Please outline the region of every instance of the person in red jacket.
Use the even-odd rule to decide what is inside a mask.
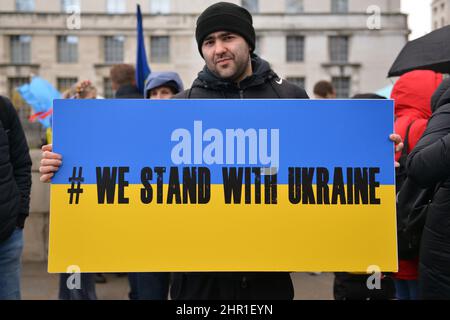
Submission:
[[[432,114],[431,105],[431,98],[433,94],[443,80],[442,75],[431,71],[419,70],[404,74],[396,83],[391,94],[391,98],[395,101],[395,132],[401,136],[404,142],[406,139],[408,133],[407,145],[405,147],[408,154],[412,151],[427,127],[428,121]],[[399,260],[399,271],[394,276],[397,300],[417,300],[418,270],[418,257],[410,260]],[[401,154],[399,151],[396,155],[396,161],[399,161]]]

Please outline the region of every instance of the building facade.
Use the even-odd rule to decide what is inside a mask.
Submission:
[[[39,75],[48,80],[62,92],[78,80],[89,79],[98,87],[101,95],[111,98],[112,94],[109,72],[111,65],[122,62],[134,63],[136,48],[136,3],[140,4],[143,11],[147,50],[151,67],[154,71],[171,70],[178,71],[188,88],[204,64],[199,54],[194,36],[196,17],[208,6],[217,1],[212,0],[3,0],[0,9],[0,94],[11,96],[19,106],[20,100],[15,92],[17,86],[28,81],[32,75]],[[389,84],[386,74],[396,56],[406,42],[409,33],[406,16],[400,13],[400,0],[232,0],[231,2],[246,6],[254,15],[254,23],[257,33],[257,53],[270,62],[278,74],[303,86],[311,96],[315,82],[323,79],[333,81],[340,97],[348,97],[356,93],[373,92]],[[40,125],[26,124],[28,131]]]
[[[432,29],[435,30],[445,26],[450,25],[450,0],[433,0],[432,3]]]

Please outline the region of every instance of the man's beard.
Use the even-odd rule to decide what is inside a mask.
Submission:
[[[251,60],[249,55],[243,64],[242,62],[242,65],[236,64],[237,68],[236,72],[236,76],[234,77],[233,77],[232,81],[236,81],[242,77],[244,75]],[[242,78],[241,80],[243,80]]]
[[[232,60],[235,61],[236,71],[232,75],[225,77],[224,76],[220,74],[219,69],[216,64],[215,70],[213,72],[216,76],[224,80],[232,81],[234,82],[242,77],[245,73],[250,62],[250,55],[249,55],[245,62],[239,63],[234,59]]]

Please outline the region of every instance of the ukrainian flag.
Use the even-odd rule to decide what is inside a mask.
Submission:
[[[393,102],[370,100],[165,100],[158,101],[129,100],[58,100],[55,105],[54,122],[54,151],[63,154],[63,166],[54,179],[51,189],[49,272],[65,272],[69,266],[76,265],[84,272],[209,271],[332,271],[365,272],[371,266],[377,266],[383,271],[397,271],[395,196],[394,146],[388,137],[393,131]],[[209,128],[224,133],[229,129],[256,129],[279,130],[279,165],[277,178],[276,203],[266,204],[264,178],[261,182],[261,203],[255,202],[256,180],[252,177],[250,187],[242,186],[242,199],[240,203],[226,204],[223,169],[233,167],[264,167],[258,156],[258,163],[239,163],[235,149],[234,164],[208,164],[202,159],[190,165],[173,164],[172,151],[177,142],[172,140],[173,131],[182,128],[192,137],[192,160],[197,147],[203,151],[212,143],[204,134]],[[205,167],[210,173],[210,198],[207,204],[169,204],[167,198],[172,167],[178,167],[181,176],[184,167]],[[316,204],[290,201],[289,168],[316,168],[311,181]],[[317,167],[330,174],[326,182],[331,198],[339,180],[335,168],[342,168],[345,197],[339,196],[335,204],[317,201]],[[100,203],[98,168],[117,168],[114,190],[114,204]],[[359,168],[359,179],[371,182],[373,193],[364,201],[364,194],[346,189],[351,184],[346,168]],[[146,205],[142,200],[144,191],[142,168],[152,168],[153,201]],[[157,176],[155,170],[159,167],[167,169],[163,177],[163,203],[157,203]],[[202,143],[194,129],[195,121],[201,121],[203,126]],[[251,191],[251,204],[245,204],[245,192]],[[301,184],[300,195],[308,191]],[[118,181],[121,174],[124,178],[121,185]],[[353,198],[352,202],[347,201],[350,193]]]

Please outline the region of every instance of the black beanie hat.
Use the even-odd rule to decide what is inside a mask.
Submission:
[[[244,8],[232,3],[224,2],[219,2],[207,8],[199,17],[197,21],[196,34],[196,38],[200,54],[203,56],[201,48],[204,40],[209,34],[220,31],[229,31],[241,35],[247,42],[251,48],[252,53],[254,51],[256,38],[255,31],[253,25],[253,20],[251,14]]]

